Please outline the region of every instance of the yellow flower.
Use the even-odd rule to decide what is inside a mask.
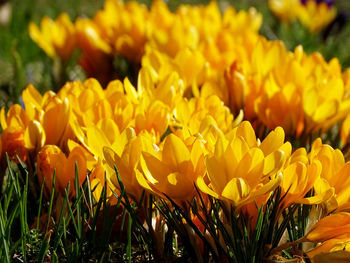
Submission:
[[[45,51],[47,55],[53,58],[59,56],[63,61],[67,61],[76,45],[76,39],[74,26],[69,17],[66,13],[62,13],[55,21],[45,15],[42,19],[40,29],[34,23],[30,23],[29,28],[29,33],[32,39]]]
[[[276,41],[269,41],[260,37],[254,48],[248,56],[234,62],[226,73],[225,77],[229,95],[228,104],[235,114],[239,109],[244,109],[246,118],[259,124],[263,124],[268,128],[272,129],[280,125],[284,128],[287,134],[299,136],[302,132],[306,133],[325,132],[333,125],[344,118],[350,110],[350,99],[347,85],[344,85],[346,80],[341,71],[341,67],[337,59],[332,59],[328,64],[318,52],[307,56],[300,45],[293,52],[287,51],[283,43]],[[334,91],[330,95],[329,86]]]
[[[140,163],[143,172],[136,171],[136,177],[141,186],[143,186],[147,190],[163,197],[165,195],[169,197],[180,205],[184,202],[191,201],[195,194],[194,182],[198,176],[203,176],[205,171],[204,160],[204,150],[202,142],[196,138],[191,145],[187,146],[180,138],[173,134],[170,134],[165,138],[163,146],[158,152],[154,151],[151,153],[143,151]]]
[[[24,136],[25,146],[27,149],[36,151],[37,152],[45,145],[46,139],[46,135],[39,121],[34,120],[30,122],[26,128]]]
[[[112,75],[111,72],[112,69],[110,53],[112,52],[111,48],[106,41],[102,38],[100,30],[92,21],[86,18],[79,18],[75,21],[75,25],[77,40],[77,45],[81,48],[82,52],[82,57],[80,63],[89,76],[98,78],[102,83],[106,84],[110,79]]]
[[[330,146],[322,143],[321,139],[319,138],[313,142],[312,148],[309,154],[309,158],[311,162],[317,160],[322,164],[322,171],[320,176],[324,179],[323,187],[320,189],[315,188],[315,192],[317,193],[323,189],[332,188],[334,189],[334,193],[326,203],[327,212],[338,211],[343,211],[349,208],[350,195],[348,189],[350,186],[350,180],[348,174],[350,170],[350,162],[345,163],[344,157],[342,153],[339,149],[334,149]]]
[[[341,212],[323,218],[314,225],[303,239],[305,241],[319,243],[315,248],[307,252],[308,256],[312,258],[318,254],[326,252],[332,252],[341,250],[345,250],[349,251],[350,237],[350,214],[345,212]]]
[[[302,98],[298,87],[300,83],[298,82],[299,71],[293,60],[293,53],[287,51],[282,42],[278,41],[268,41],[261,36],[251,51],[251,54],[247,54],[231,65],[225,76],[227,86],[229,93],[229,106],[236,114],[240,109],[244,109],[246,119],[253,121],[257,119],[270,129],[274,129],[278,126],[282,126],[287,134],[298,135],[303,131],[304,125],[304,116],[302,108]],[[249,50],[244,51],[249,53]],[[295,75],[295,78],[290,77]]]
[[[321,177],[322,170],[323,168],[321,160],[316,160],[309,161],[305,148],[299,148],[292,154],[282,170],[283,178],[281,185],[283,200],[280,206],[280,211],[294,203],[309,204],[320,204],[326,201],[334,195],[334,188],[329,187],[328,183],[325,179]],[[314,187],[314,195],[310,197],[304,197]]]
[[[155,101],[147,107],[140,105],[135,109],[135,130],[137,135],[142,131],[146,131],[153,135],[159,141],[161,137],[165,132],[168,126],[169,121],[170,117],[169,107],[160,101]]]
[[[287,22],[291,22],[297,19],[299,19],[302,24],[307,27],[310,32],[317,32],[326,26],[335,18],[337,11],[333,4],[328,1],[308,0],[269,0],[269,7],[274,14],[279,17],[282,21]]]
[[[241,121],[239,119],[235,121],[233,116],[230,111],[216,95],[212,95],[206,98],[198,97],[192,98],[188,100],[184,98],[178,103],[175,109],[175,115],[176,125],[180,126],[184,126],[188,127],[191,133],[194,134],[198,133],[201,129],[202,123],[204,119],[210,116],[214,119],[219,129],[225,134],[229,132],[236,125]]]
[[[119,183],[117,177],[115,173],[114,166],[116,166],[118,170],[120,177],[128,195],[135,201],[139,201],[142,195],[143,189],[138,182],[136,178],[136,170],[139,169],[139,163],[141,156],[141,152],[151,152],[154,150],[153,139],[149,134],[145,132],[137,136],[134,134],[129,137],[127,142],[123,150],[118,153],[111,148],[107,147],[103,147],[103,153],[104,159],[107,164],[107,172],[109,173],[109,177],[113,184],[116,188],[120,189]]]
[[[306,0],[306,3],[303,5],[299,5],[297,11],[297,16],[303,25],[308,28],[310,32],[317,32],[328,25],[335,18],[337,11],[334,5],[330,4],[329,6],[325,1],[310,0]]]
[[[295,21],[297,15],[294,9],[300,5],[300,0],[269,0],[268,2],[270,10],[280,19],[285,22]]]
[[[2,167],[6,166],[5,163],[6,163],[5,154],[6,152],[8,155],[10,160],[15,162],[18,163],[17,155],[24,163],[26,161],[28,156],[27,149],[25,148],[24,131],[21,127],[9,127],[5,129],[4,129],[0,135],[1,147],[2,148],[0,154],[1,163]]]
[[[45,186],[49,193],[52,189],[53,175],[55,171],[55,178],[56,176],[55,185],[55,190],[58,190],[62,195],[69,182],[70,184],[70,195],[75,195],[75,164],[77,164],[79,181],[79,186],[82,184],[86,177],[87,172],[86,165],[86,161],[83,150],[78,147],[74,148],[67,158],[60,148],[54,145],[45,145],[40,151],[37,156],[37,174],[40,184],[42,184],[45,177]]]
[[[269,134],[265,140],[259,145],[256,139],[254,131],[249,122],[243,122],[232,131],[230,140],[223,138],[219,138],[217,142],[214,154],[206,158],[206,164],[208,175],[208,179],[200,175],[197,179],[197,183],[200,190],[217,198],[228,201],[237,207],[248,203],[270,192],[280,184],[282,178],[281,174],[276,174],[279,169],[283,166],[285,159],[290,153],[291,147],[289,143],[284,144],[284,134],[283,129],[279,128]]]
[[[144,47],[146,40],[147,18],[148,12],[146,6],[140,4],[134,1],[132,1],[125,3],[122,1],[107,0],[104,5],[104,9],[97,12],[94,18],[94,22],[100,30],[102,37],[106,39],[111,46],[115,51],[115,53],[120,54],[125,57],[130,61],[137,63],[140,61],[144,51]]]
[[[115,194],[119,194],[118,190],[114,186],[108,178],[109,177],[105,177],[105,169],[100,160],[95,165],[90,175],[89,174],[89,178],[91,181],[91,185],[92,193],[97,203],[100,200],[102,192],[104,186],[106,186],[106,201],[111,205],[115,205],[118,201],[115,195]]]
[[[171,57],[175,57],[178,52],[186,48],[197,49],[199,42],[199,33],[197,28],[190,21],[181,19],[181,17],[174,14],[169,11],[165,4],[160,1],[156,1],[151,7],[150,16],[150,22],[151,20],[149,31],[149,45],[154,48],[164,53],[165,53]],[[166,20],[167,23],[161,24],[151,21],[158,21],[160,20]],[[160,8],[159,5],[164,5]]]
[[[182,97],[185,89],[183,81],[177,73],[172,70],[166,72],[164,76],[154,76],[151,74],[161,74],[160,72],[161,70],[151,68],[150,66],[143,66],[139,72],[137,89],[138,91],[138,97],[141,97],[146,104],[150,104],[154,101],[158,100],[169,106],[172,111]],[[144,56],[143,59],[147,59]]]
[[[5,111],[5,107],[2,107],[0,113],[0,118],[1,126],[3,130],[7,129],[9,127],[25,128],[28,124],[30,120],[30,118],[27,114],[25,110],[19,105],[17,104],[13,104],[9,109],[6,115]]]

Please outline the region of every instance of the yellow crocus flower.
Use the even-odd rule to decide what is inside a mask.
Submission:
[[[115,173],[114,166],[117,168],[122,182],[129,196],[135,201],[139,201],[142,195],[143,189],[138,182],[136,178],[136,170],[140,168],[139,164],[142,152],[152,152],[156,146],[153,143],[153,139],[147,132],[143,132],[137,136],[134,134],[129,137],[122,151],[116,151],[109,147],[103,147],[103,153],[104,159],[107,163],[106,168],[110,179],[116,189],[121,189]]]
[[[300,21],[309,31],[314,33],[319,31],[326,26],[335,18],[337,11],[333,4],[328,1],[306,0],[269,0],[269,7],[273,13],[283,21],[286,22],[291,22],[297,19],[301,20]]]
[[[281,185],[283,200],[280,206],[280,211],[294,203],[309,204],[320,204],[325,202],[333,196],[334,192],[334,188],[330,187],[326,179],[322,178],[321,175],[323,167],[320,160],[316,160],[309,161],[305,148],[299,148],[290,156],[282,170],[283,178]],[[311,189],[314,189],[314,195],[310,197],[304,197]]]
[[[136,170],[136,177],[138,181],[145,189],[162,197],[167,196],[176,202],[180,205],[187,201],[191,201],[195,194],[194,182],[198,176],[203,176],[205,171],[204,160],[204,148],[203,144],[199,139],[195,139],[191,145],[187,146],[180,138],[173,134],[170,134],[164,139],[164,143],[162,149],[158,151],[148,152],[143,152],[140,162],[142,172]]]
[[[315,248],[307,252],[307,254],[310,258],[314,258],[316,256],[321,253],[329,252],[333,252],[343,250],[349,251],[350,235],[350,229],[349,225],[350,221],[350,214],[345,212],[337,213],[324,217],[313,226],[308,233],[302,240],[310,242],[319,243]]]
[[[328,5],[327,3],[323,1],[311,0],[307,0],[305,4],[299,5],[296,12],[298,18],[304,26],[308,28],[310,32],[317,32],[328,25],[336,17],[337,11],[333,4]]]
[[[55,175],[56,179],[55,184],[55,189],[63,194],[66,187],[70,182],[70,194],[74,196],[75,190],[75,164],[77,164],[79,180],[79,185],[81,185],[85,179],[87,172],[86,165],[86,161],[83,150],[78,147],[74,148],[67,158],[60,148],[54,145],[45,145],[39,152],[37,156],[37,173],[40,185],[45,180],[45,186],[49,193],[52,189],[53,175],[55,171]]]
[[[234,206],[238,207],[248,203],[270,192],[280,184],[282,177],[281,173],[276,174],[283,165],[285,160],[285,156],[290,154],[290,144],[283,144],[284,136],[283,129],[279,128],[268,136],[265,143],[263,142],[259,145],[256,139],[254,131],[249,122],[243,122],[234,129],[229,140],[225,138],[219,138],[216,145],[214,154],[206,158],[206,164],[208,175],[208,179],[201,176],[197,178],[197,183],[200,190],[217,198],[228,201]],[[279,149],[285,149],[285,152]]]
[[[122,1],[106,0],[103,10],[99,10],[94,17],[94,22],[99,29],[103,38],[107,40],[109,44],[115,51],[115,53],[119,54],[125,57],[130,61],[137,63],[140,61],[144,51],[144,45],[147,39],[146,35],[148,23],[147,22],[148,14],[146,6],[133,1],[125,3]]]
[[[30,118],[27,113],[20,105],[17,104],[13,104],[9,109],[6,115],[5,111],[5,107],[2,107],[0,113],[0,120],[1,126],[3,130],[9,127],[25,128],[28,124],[30,122]]]
[[[112,71],[111,59],[110,54],[112,50],[110,46],[106,41],[102,38],[100,30],[92,21],[86,18],[78,18],[75,22],[76,35],[77,39],[77,43],[78,47],[82,50],[82,57],[80,63],[89,76],[98,78],[102,83],[106,84],[110,79],[112,75],[111,71]]]
[[[74,26],[69,17],[66,13],[62,13],[54,22],[50,17],[44,16],[41,22],[40,29],[34,23],[30,23],[29,28],[29,32],[30,36],[45,52],[49,56],[53,58],[57,56],[61,58],[65,62],[70,56],[76,45],[76,41],[75,30]]]
[[[309,156],[310,161],[318,160],[322,165],[322,171],[320,176],[324,181],[322,188],[315,188],[315,192],[317,193],[323,189],[331,188],[334,189],[334,194],[327,200],[326,205],[327,212],[338,211],[342,211],[347,210],[350,206],[350,195],[348,189],[350,185],[350,180],[348,175],[350,170],[350,162],[345,162],[344,157],[342,153],[339,149],[334,149],[330,146],[322,143],[321,139],[319,137],[313,144]]]

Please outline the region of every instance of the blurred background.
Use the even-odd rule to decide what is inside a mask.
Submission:
[[[10,1],[0,0],[0,107],[20,102],[21,91],[30,83],[42,92],[51,89],[55,89],[55,83],[52,70],[52,60],[30,39],[28,31],[28,24],[32,21],[38,25],[45,14],[55,20],[60,13],[67,12],[73,21],[79,16],[92,17],[97,10],[103,7],[104,0],[25,0],[14,0]],[[222,10],[229,5],[234,6],[237,10],[244,9],[254,6],[263,16],[263,23],[260,33],[270,39],[282,39],[289,50],[293,50],[295,46],[302,44],[306,52],[310,53],[316,51],[321,52],[327,60],[337,56],[344,68],[350,67],[350,1],[346,0],[333,1],[337,10],[337,16],[331,24],[320,32],[312,34],[298,22],[284,24],[270,11],[266,0],[220,0],[219,5]],[[179,4],[206,4],[210,1],[191,0],[187,1],[170,0],[166,1],[171,10],[175,10]],[[72,65],[70,79],[79,79],[84,80],[86,77],[83,71],[76,65]],[[140,0],[143,4],[150,5],[151,0]]]

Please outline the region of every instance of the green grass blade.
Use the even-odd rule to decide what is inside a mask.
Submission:
[[[37,218],[36,228],[37,232],[39,231],[40,223],[40,219],[42,207],[43,194],[45,181],[45,177],[44,176],[43,181],[41,187],[39,199],[39,205],[38,209]]]
[[[2,251],[6,252],[5,253],[5,256],[6,262],[10,262],[10,255],[9,251],[8,240],[6,240],[5,230],[5,226],[6,224],[5,220],[3,216],[3,212],[2,205],[0,202],[0,228],[2,239],[3,247]]]
[[[47,254],[47,252],[49,248],[50,239],[51,235],[53,232],[54,231],[50,230],[45,234],[44,240],[43,238],[42,244],[38,255],[38,262],[43,263]]]
[[[56,171],[55,169],[53,175],[52,188],[50,198],[49,208],[48,212],[47,217],[46,229],[45,232],[48,232],[52,210],[54,198],[55,190],[56,173]]]
[[[82,223],[81,216],[81,198],[77,199],[79,200],[76,206],[77,216],[77,228],[79,232],[79,235],[81,238],[82,234],[82,226],[81,221]],[[80,196],[79,178],[77,163],[75,163],[75,185],[76,197]]]
[[[130,214],[129,215],[128,220],[127,237],[127,241],[126,254],[128,262],[131,263],[131,247],[132,231],[132,218]]]

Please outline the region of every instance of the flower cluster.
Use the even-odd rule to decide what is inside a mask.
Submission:
[[[314,33],[319,31],[325,27],[332,22],[336,15],[337,11],[334,5],[334,0],[269,0],[269,6],[272,12],[279,18],[283,21],[288,23],[298,19],[309,31]]]
[[[7,110],[1,108],[0,117],[2,130],[0,144],[1,167],[5,165],[5,152],[13,162],[36,163],[36,171],[39,183],[45,182],[45,192],[51,193],[54,173],[56,178],[55,191],[63,195],[68,184],[73,185],[76,173],[80,184],[89,179],[96,199],[100,197],[103,186],[107,185],[107,197],[111,203],[125,190],[132,203],[138,203],[146,194],[173,205],[194,220],[199,218],[203,237],[217,255],[221,250],[229,257],[233,251],[222,239],[237,235],[228,226],[228,222],[238,217],[253,228],[261,222],[261,211],[267,212],[274,205],[273,229],[279,230],[293,218],[295,209],[311,208],[310,214],[317,218],[304,232],[294,228],[289,232],[300,231],[300,236],[283,243],[282,234],[273,234],[275,241],[264,241],[269,248],[264,256],[274,258],[290,246],[303,242],[318,243],[305,253],[316,261],[320,252],[333,252],[349,248],[350,237],[348,228],[350,201],[350,162],[346,162],[342,152],[326,144],[318,137],[309,148],[307,144],[294,148],[284,137],[296,139],[328,130],[350,113],[350,70],[342,71],[339,61],[335,58],[328,62],[318,53],[307,55],[299,45],[294,51],[288,51],[282,42],[268,40],[257,34],[263,18],[253,9],[237,12],[229,6],[222,15],[216,3],[212,2],[207,6],[181,6],[173,14],[162,1],[155,1],[149,9],[137,3],[107,0],[103,9],[97,12],[93,19],[78,18],[73,24],[65,13],[55,21],[45,17],[39,29],[35,24],[30,25],[30,35],[49,56],[67,60],[75,47],[79,47],[82,52],[80,63],[91,77],[85,81],[68,82],[56,93],[49,91],[42,96],[31,84],[22,92],[23,106],[15,104]],[[113,76],[112,56],[123,56],[131,63],[141,64],[136,84],[127,79],[110,81],[104,90],[101,84]],[[210,226],[213,200],[217,200],[221,208],[217,215],[224,227],[217,226],[213,232]],[[348,116],[343,125],[341,135],[344,146],[350,136],[350,120]],[[305,9],[323,8],[324,3],[306,0]],[[198,202],[207,218],[202,218],[190,204]],[[74,199],[75,191],[70,187],[70,197]],[[269,1],[277,8],[277,1]],[[310,29],[317,30],[320,24]]]
[[[325,132],[333,125],[344,118],[350,110],[349,83],[348,73],[342,71],[339,61],[335,58],[328,62],[318,53],[307,55],[299,45],[292,53],[279,41],[269,41],[257,33],[262,21],[262,16],[253,9],[238,12],[229,6],[221,16],[218,5],[214,1],[207,6],[180,6],[175,13],[170,12],[166,4],[156,0],[148,10],[145,6],[132,2],[125,3],[111,0],[105,3],[104,9],[98,11],[93,19],[79,18],[73,24],[64,13],[54,21],[46,17],[42,21],[41,30],[34,24],[30,25],[31,36],[50,56],[57,55],[64,61],[75,46],[82,50],[81,64],[89,75],[105,83],[114,76],[112,64],[114,56],[122,56],[132,64],[140,64],[141,71],[140,75],[144,81],[165,83],[171,74],[177,73],[182,82],[182,96],[206,97],[217,95],[234,114],[239,114],[240,110],[244,110],[246,119],[253,123],[255,127],[265,127],[273,129],[281,125],[289,136],[299,136],[303,134],[313,134],[319,131]],[[309,1],[303,3],[297,1],[303,8],[313,5],[329,7],[324,3]],[[279,7],[283,4],[271,1],[271,5]],[[301,8],[287,8],[288,12],[292,10],[297,10]],[[55,31],[64,37],[55,37]],[[335,91],[329,95],[329,86]],[[317,18],[325,18],[318,13]],[[169,94],[162,94],[168,99]],[[178,103],[175,99],[171,103]]]

